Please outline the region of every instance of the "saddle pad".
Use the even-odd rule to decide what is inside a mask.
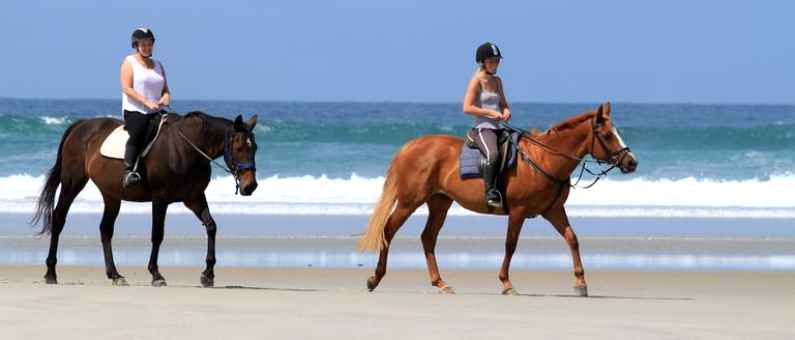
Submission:
[[[461,153],[460,160],[460,176],[462,179],[479,178],[483,175],[481,173],[480,162],[482,157],[481,153],[478,149],[474,149],[464,146]]]
[[[483,156],[479,149],[468,147],[464,144],[460,157],[459,171],[461,179],[482,178],[480,163]],[[506,153],[508,158],[508,162],[505,165],[502,171],[509,169],[515,165],[517,153],[516,146],[518,142],[520,135],[518,132],[510,132],[510,141],[508,144],[508,149]]]
[[[126,143],[129,138],[129,133],[125,130],[123,124],[114,129],[111,133],[103,142],[100,149],[100,154],[105,157],[115,159],[124,159],[124,156],[126,147]],[[145,158],[151,148],[157,140],[167,117],[165,115],[160,118],[154,136],[141,153],[140,156],[141,159]]]
[[[125,151],[126,143],[129,138],[129,133],[125,130],[123,125],[120,125],[105,139],[101,146],[100,150],[100,154],[105,157],[116,159],[123,159]]]

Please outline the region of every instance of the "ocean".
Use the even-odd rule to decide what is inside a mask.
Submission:
[[[613,103],[611,117],[640,162],[637,172],[626,176],[616,171],[591,189],[573,189],[566,206],[577,231],[587,239],[630,238],[637,245],[623,248],[624,242],[593,241],[599,245],[597,256],[583,259],[598,268],[736,269],[795,270],[795,201],[790,196],[795,190],[795,105],[734,105]],[[462,113],[459,103],[375,103],[343,102],[335,103],[176,100],[171,107],[179,113],[197,110],[225,117],[260,115],[255,133],[259,147],[257,158],[259,187],[252,197],[235,196],[233,180],[217,168],[207,192],[212,211],[219,221],[219,238],[295,237],[354,237],[362,228],[381,190],[384,172],[394,153],[407,141],[426,134],[464,135],[473,118]],[[35,246],[19,241],[29,238],[34,230],[22,224],[31,212],[47,171],[53,163],[63,130],[74,120],[95,117],[120,117],[119,100],[57,100],[0,98],[0,217],[0,241],[7,245],[0,255],[0,263],[42,263],[47,244],[41,239]],[[463,268],[498,266],[502,248],[471,247],[463,240],[482,239],[485,245],[505,236],[504,217],[480,217],[454,205],[447,225],[441,234],[457,240],[458,248],[440,252],[440,261]],[[330,268],[374,263],[375,259],[329,243],[333,250],[290,252],[256,251],[246,247],[245,261],[240,259],[242,248],[226,249],[232,265],[299,266],[321,257]],[[513,103],[513,126],[544,129],[570,116],[598,108],[598,103],[568,104],[542,103]],[[173,205],[168,220],[197,226],[167,230],[167,238],[176,236],[197,241],[169,250],[178,254],[164,260],[166,265],[191,265],[202,261],[202,229],[185,207]],[[103,201],[97,189],[90,183],[73,205],[66,233],[78,239],[95,236]],[[568,251],[551,228],[537,218],[526,227],[528,237],[547,237],[560,248],[554,252],[526,254],[518,268],[569,268]],[[135,239],[149,234],[149,204],[124,203],[116,237]],[[399,267],[424,268],[424,259],[415,247],[403,255],[392,256]],[[401,234],[418,235],[426,212],[422,207]],[[694,251],[698,246],[678,248],[680,244],[693,244],[692,238],[729,241],[712,243],[703,251]],[[73,264],[96,264],[102,256],[72,256]],[[146,254],[145,248],[127,247],[130,254]],[[479,254],[490,261],[472,263]],[[747,244],[752,253],[736,251]],[[286,259],[272,263],[262,259]]]
[[[630,175],[612,174],[591,190],[575,190],[567,203],[572,216],[763,218],[795,218],[795,201],[788,196],[795,188],[795,106],[767,105],[718,105],[613,103],[612,118],[641,163],[638,171]],[[379,195],[386,166],[399,147],[414,137],[430,134],[463,135],[473,119],[462,113],[459,104],[381,103],[316,103],[217,101],[175,101],[173,109],[178,112],[200,110],[225,117],[258,114],[260,118],[256,133],[260,151],[257,158],[260,187],[251,198],[235,197],[231,178],[216,170],[207,194],[215,213],[255,214],[319,214],[366,215]],[[53,163],[62,131],[76,119],[106,116],[120,117],[118,100],[62,100],[0,99],[0,189],[0,212],[30,212],[46,171]],[[544,129],[566,117],[597,108],[597,104],[537,104],[515,103],[513,126]],[[101,212],[101,199],[97,189],[90,184],[74,205],[74,212]],[[454,206],[451,215],[467,215],[467,211]],[[148,212],[148,206],[144,205],[127,212]],[[175,212],[188,213],[183,208]]]

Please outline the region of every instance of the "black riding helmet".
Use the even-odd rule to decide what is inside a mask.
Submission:
[[[137,46],[139,42],[146,39],[150,39],[154,43],[155,39],[153,32],[150,29],[143,27],[135,29],[131,36],[131,45],[133,49],[137,49]]]
[[[477,48],[476,55],[476,62],[479,64],[483,63],[483,61],[489,58],[493,58],[495,57],[501,59],[503,58],[499,49],[496,45],[490,42],[485,42]]]

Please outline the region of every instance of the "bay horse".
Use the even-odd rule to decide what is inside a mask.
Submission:
[[[99,226],[107,276],[114,285],[128,285],[127,280],[118,272],[114,263],[111,241],[121,201],[152,202],[152,246],[148,269],[151,274],[153,286],[165,286],[166,282],[158,267],[158,254],[164,235],[164,223],[169,203],[181,202],[198,217],[205,227],[208,239],[206,266],[199,279],[203,287],[214,286],[216,224],[210,213],[204,191],[210,182],[212,161],[223,155],[228,171],[232,174],[242,195],[249,197],[257,187],[255,162],[256,144],[253,131],[257,120],[256,114],[245,123],[239,114],[234,121],[209,115],[202,112],[191,112],[184,116],[169,114],[160,117],[166,120],[155,143],[141,163],[144,169],[141,173],[143,180],[140,184],[126,189],[122,187],[123,162],[119,159],[106,158],[100,154],[100,147],[107,136],[124,122],[111,118],[97,118],[77,121],[66,129],[60,142],[55,163],[49,172],[39,198],[32,224],[42,223],[41,234],[50,233],[49,253],[46,260],[47,270],[44,277],[47,284],[57,284],[56,270],[58,242],[71,204],[90,178],[101,192],[104,203],[104,212]],[[60,194],[55,205],[56,191],[60,185]]]
[[[581,114],[565,120],[539,135],[522,134],[518,146],[519,155],[522,160],[500,177],[507,197],[503,208],[491,210],[485,205],[484,182],[480,179],[462,180],[459,175],[459,158],[465,143],[462,138],[443,135],[423,136],[408,142],[395,155],[388,168],[382,194],[368,223],[367,229],[359,242],[360,250],[381,251],[374,275],[367,279],[367,287],[371,292],[376,288],[386,273],[389,245],[398,230],[415,210],[423,204],[427,204],[429,215],[421,237],[431,283],[442,293],[455,293],[441,278],[435,255],[437,238],[453,201],[474,212],[509,216],[504,259],[498,276],[505,295],[518,295],[509,279],[509,268],[525,219],[541,215],[552,224],[568,244],[572,255],[575,280],[574,292],[580,296],[587,296],[587,288],[576,235],[569,222],[564,205],[570,190],[570,176],[586,155],[617,167],[624,173],[634,172],[638,164],[635,156],[624,143],[611,121],[609,102],[599,106],[598,111]]]

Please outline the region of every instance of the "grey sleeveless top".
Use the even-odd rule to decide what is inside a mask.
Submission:
[[[481,90],[479,95],[476,99],[477,106],[484,109],[500,112],[500,102],[501,98],[499,92],[490,91],[486,90],[481,84]],[[493,119],[480,116],[475,118],[474,127],[479,129],[483,128],[488,129],[498,129],[499,127],[498,121]]]

